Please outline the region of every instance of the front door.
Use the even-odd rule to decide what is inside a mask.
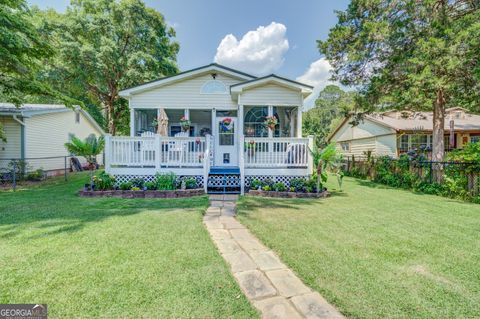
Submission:
[[[215,141],[215,148],[214,152],[215,156],[215,166],[238,166],[238,139],[236,129],[236,125],[237,117],[216,117],[216,123],[214,131]]]

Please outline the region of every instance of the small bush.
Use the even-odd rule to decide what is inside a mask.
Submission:
[[[113,188],[115,181],[115,177],[103,171],[98,174],[94,176],[93,177],[92,181],[94,186],[96,190],[106,190],[113,189]]]
[[[135,188],[143,189],[145,184],[145,180],[142,178],[134,178],[130,180],[130,182],[132,185],[132,187],[137,187]]]
[[[146,189],[149,190],[156,190],[157,186],[155,182],[146,182],[145,185]]]
[[[271,187],[269,188],[273,188],[273,186],[275,183],[272,179],[268,178],[264,180],[263,183],[265,185],[267,185]]]
[[[132,183],[128,182],[124,182],[119,185],[120,190],[130,190],[132,187]]]
[[[272,190],[271,186],[267,185],[264,185],[262,188],[262,190],[267,191],[271,191]]]
[[[40,168],[41,169],[38,169],[28,173],[26,179],[32,181],[40,181],[45,179],[46,175],[45,171],[44,170]]]
[[[184,183],[185,185],[185,189],[193,189],[197,188],[197,182],[195,178],[193,177],[182,177],[178,182],[177,188],[182,188],[182,184]]]
[[[290,181],[290,185],[291,189],[293,187],[295,192],[296,191],[299,192],[304,190],[305,185],[306,181],[304,178],[295,178]]]
[[[142,190],[138,187],[134,186],[130,189],[133,191],[139,191]]]
[[[163,174],[157,173],[155,178],[156,188],[159,190],[175,190],[177,185],[177,179],[176,174],[172,172],[173,173],[169,173]]]
[[[257,190],[262,189],[263,185],[264,187],[265,185],[261,180],[255,179],[250,183],[250,188],[254,190]]]
[[[295,192],[295,190],[296,192],[295,187],[290,187],[289,190],[291,192]]]
[[[284,183],[280,182],[278,182],[273,185],[273,189],[274,189],[279,192],[281,192],[286,191],[286,187]]]

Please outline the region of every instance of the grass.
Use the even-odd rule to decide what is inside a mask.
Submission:
[[[352,318],[480,318],[480,205],[456,201],[436,196],[415,194],[407,191],[385,187],[369,182],[346,178],[343,192],[335,192],[331,198],[318,200],[243,198],[239,204],[240,220],[268,246],[277,252],[281,257],[308,285],[322,294],[344,314]]]
[[[202,212],[207,206],[207,197],[184,199],[152,199],[80,198],[76,194],[88,177],[81,174],[71,176],[68,182],[56,179],[40,186],[20,190],[16,192],[0,192],[0,303],[47,303],[51,318],[132,317],[154,318],[249,318],[258,316],[239,289],[222,258],[215,248],[202,224]]]

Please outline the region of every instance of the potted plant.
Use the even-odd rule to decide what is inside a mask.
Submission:
[[[256,142],[254,140],[250,140],[248,143],[244,143],[246,144],[247,155],[249,158],[253,158],[255,155],[255,148]]]
[[[267,126],[270,130],[274,130],[276,125],[278,124],[278,121],[276,117],[274,116],[268,116],[265,118],[264,125]]]
[[[180,124],[184,132],[185,132],[189,130],[191,125],[191,121],[184,116],[182,116],[180,120]]]

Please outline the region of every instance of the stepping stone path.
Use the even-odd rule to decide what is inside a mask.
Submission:
[[[274,319],[289,318],[332,318],[336,319],[344,317],[318,293],[306,286],[286,265],[282,263],[278,256],[266,247],[239,222],[235,218],[237,195],[228,195],[210,195],[210,205],[204,216],[204,223],[218,249],[223,257],[228,263],[234,276],[243,292],[254,306],[261,312],[263,318]]]

